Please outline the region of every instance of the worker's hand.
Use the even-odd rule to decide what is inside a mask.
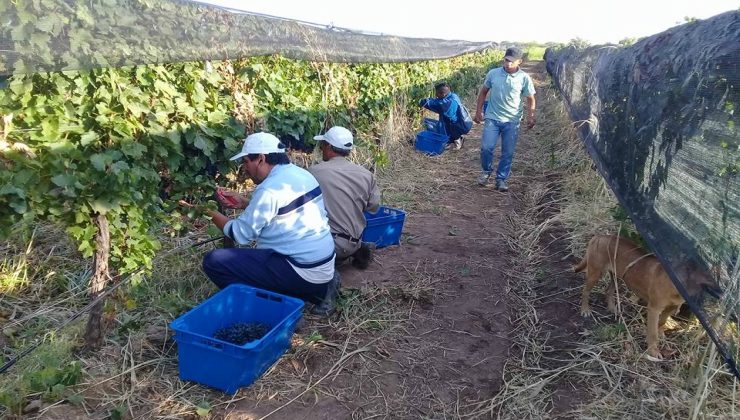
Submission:
[[[188,209],[186,215],[191,218],[196,218],[203,214],[209,210],[205,206],[200,204],[192,203],[184,199],[178,200],[179,205]]]
[[[184,207],[189,208],[196,208],[196,205],[187,201],[183,199],[179,200],[178,199],[178,204]]]
[[[423,107],[427,104],[428,98],[424,98],[420,100],[418,104],[419,107]]]
[[[527,130],[531,130],[536,124],[536,118],[534,114],[529,114],[527,120]]]
[[[244,209],[247,207],[248,201],[246,198],[235,192],[221,188],[216,190],[216,196],[217,200],[221,203],[223,207],[227,208],[236,209]]]
[[[476,111],[476,114],[473,120],[475,123],[480,124],[483,122],[483,115],[481,111]]]

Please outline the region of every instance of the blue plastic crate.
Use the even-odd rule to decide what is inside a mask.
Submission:
[[[440,134],[427,130],[418,133],[416,137],[415,146],[416,149],[428,155],[433,156],[443,154],[445,147],[449,140],[448,136],[444,134]]]
[[[171,327],[175,332],[175,340],[178,346],[178,360],[180,379],[193,381],[233,394],[241,387],[250,385],[282,356],[290,346],[290,340],[297,323],[302,316],[303,301],[298,299],[244,285],[236,284],[227,287],[172,322]],[[238,322],[267,324],[272,327],[263,338],[239,346],[212,337],[218,329],[229,327]]]
[[[392,245],[396,245],[400,243],[400,239],[406,214],[403,210],[381,206],[377,213],[373,214],[365,212],[365,216],[367,223],[366,227],[362,235],[362,242],[375,243],[376,248],[380,248]]]
[[[415,148],[420,151],[428,155],[433,156],[442,154],[449,139],[444,126],[442,122],[436,119],[427,118],[423,118],[422,125],[425,129],[416,135]]]
[[[431,131],[438,134],[446,134],[444,127],[439,120],[430,118],[423,118],[422,127],[427,131]]]

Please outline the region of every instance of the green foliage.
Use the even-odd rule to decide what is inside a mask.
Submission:
[[[526,59],[531,61],[534,60],[541,60],[544,58],[544,54],[547,48],[546,46],[538,44],[529,44],[525,46],[525,55]]]
[[[568,47],[574,47],[578,49],[583,49],[587,48],[591,45],[588,41],[581,38],[575,38],[570,40],[567,44]]]
[[[627,47],[632,45],[636,43],[638,39],[636,38],[628,38],[630,37],[620,40],[618,43],[620,46]]]
[[[177,207],[176,200],[186,196],[210,198],[221,175],[230,171],[228,157],[239,151],[245,131],[264,129],[279,135],[290,135],[308,141],[316,134],[335,124],[347,125],[358,133],[358,142],[371,150],[379,166],[388,162],[386,152],[375,143],[377,126],[388,118],[390,109],[398,104],[404,104],[408,117],[418,117],[417,98],[427,96],[433,80],[447,79],[457,91],[466,91],[479,84],[486,70],[502,56],[497,50],[439,61],[391,64],[349,64],[313,63],[272,56],[217,63],[189,63],[14,76],[0,93],[0,185],[0,219],[4,228],[23,220],[47,219],[66,227],[84,257],[93,256],[96,229],[92,221],[96,213],[106,214],[111,230],[111,267],[120,272],[131,272],[143,265],[148,267],[159,246],[153,235],[153,227],[164,223],[179,228],[182,215],[197,216]],[[164,192],[170,199],[164,203],[160,197]]]
[[[631,219],[627,212],[621,205],[617,204],[612,208],[611,213],[614,220],[621,222],[620,225],[619,236],[627,238],[646,250],[650,250],[649,246],[640,233],[635,230]]]
[[[110,420],[122,420],[126,418],[126,414],[128,411],[126,406],[120,405],[119,405],[110,410],[108,418]]]
[[[142,264],[147,265],[159,246],[151,234],[151,227],[164,215],[159,194],[163,178],[171,184],[173,193],[198,189],[212,192],[215,182],[205,172],[207,167],[220,164],[225,170],[225,158],[237,148],[243,129],[231,115],[232,104],[228,96],[218,96],[222,81],[218,73],[206,71],[201,63],[176,65],[97,70],[79,73],[55,73],[13,77],[8,90],[0,90],[0,113],[7,120],[2,138],[11,145],[23,145],[29,153],[3,153],[0,163],[6,169],[0,173],[0,204],[0,217],[5,227],[24,219],[41,218],[60,223],[77,242],[84,257],[93,255],[95,230],[91,217],[96,213],[106,214],[111,228],[111,263],[122,272],[132,271]]]
[[[189,298],[182,297],[184,296],[178,290],[163,294],[156,302],[156,307],[169,314],[173,318],[174,318],[189,310],[198,303]]]
[[[203,401],[197,405],[195,411],[196,411],[196,415],[200,418],[207,418],[211,412],[212,408],[209,402],[205,401]]]
[[[80,362],[74,361],[62,365],[58,359],[47,358],[38,369],[26,372],[16,386],[0,391],[0,404],[12,413],[20,413],[27,403],[28,394],[40,394],[42,399],[46,401],[57,401],[66,397],[77,399],[69,388],[79,382],[82,377],[82,370]]]
[[[30,390],[34,392],[50,392],[52,397],[57,397],[60,389],[63,391],[62,387],[74,385],[78,382],[82,375],[80,362],[74,361],[64,366],[54,366],[46,367],[38,371],[31,373],[29,378]]]
[[[599,342],[612,342],[618,339],[622,335],[626,333],[626,327],[622,322],[615,324],[602,324],[597,326],[594,330],[594,335]]]
[[[314,330],[315,331],[312,331],[310,335],[305,338],[305,343],[308,344],[314,343],[325,339],[324,338],[318,331]]]
[[[391,64],[354,64],[316,63],[290,60],[279,56],[257,57],[232,63],[239,82],[240,97],[248,98],[254,112],[244,117],[259,120],[265,130],[281,135],[289,135],[310,143],[314,135],[334,125],[348,126],[361,134],[372,132],[377,124],[385,120],[394,104],[404,102],[409,116],[416,115],[418,98],[428,96],[434,81],[444,79],[451,83],[454,90],[467,91],[481,83],[484,72],[501,58],[501,51],[489,51],[446,60]]]

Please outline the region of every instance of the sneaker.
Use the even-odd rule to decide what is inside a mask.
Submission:
[[[324,297],[321,303],[313,305],[310,310],[311,314],[328,317],[335,311],[335,302],[338,295],[341,284],[340,277],[338,270],[335,270],[333,279],[329,283]]]
[[[458,140],[454,140],[454,149],[456,150],[460,150],[462,147],[462,140],[460,139],[456,139]]]
[[[501,192],[506,192],[510,189],[509,188],[505,180],[496,180],[496,189]]]
[[[487,183],[491,175],[484,172],[482,172],[479,176],[477,181],[480,186],[484,186],[488,184]]]

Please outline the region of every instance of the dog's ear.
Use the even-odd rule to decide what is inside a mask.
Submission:
[[[722,298],[723,294],[723,290],[718,286],[709,286],[705,285],[704,287],[704,291],[711,296],[718,300]]]
[[[706,292],[716,299],[722,299],[723,291],[720,286],[718,282],[722,275],[721,264],[716,264],[712,266],[710,272],[709,270],[708,280],[705,279],[705,283],[703,283],[704,289]]]
[[[692,258],[684,263],[680,264],[676,268],[676,273],[685,286],[690,296],[698,298],[701,292],[706,292],[716,298],[721,297],[722,291],[716,279],[719,278],[719,274],[718,267],[714,266],[711,269],[702,262]]]

